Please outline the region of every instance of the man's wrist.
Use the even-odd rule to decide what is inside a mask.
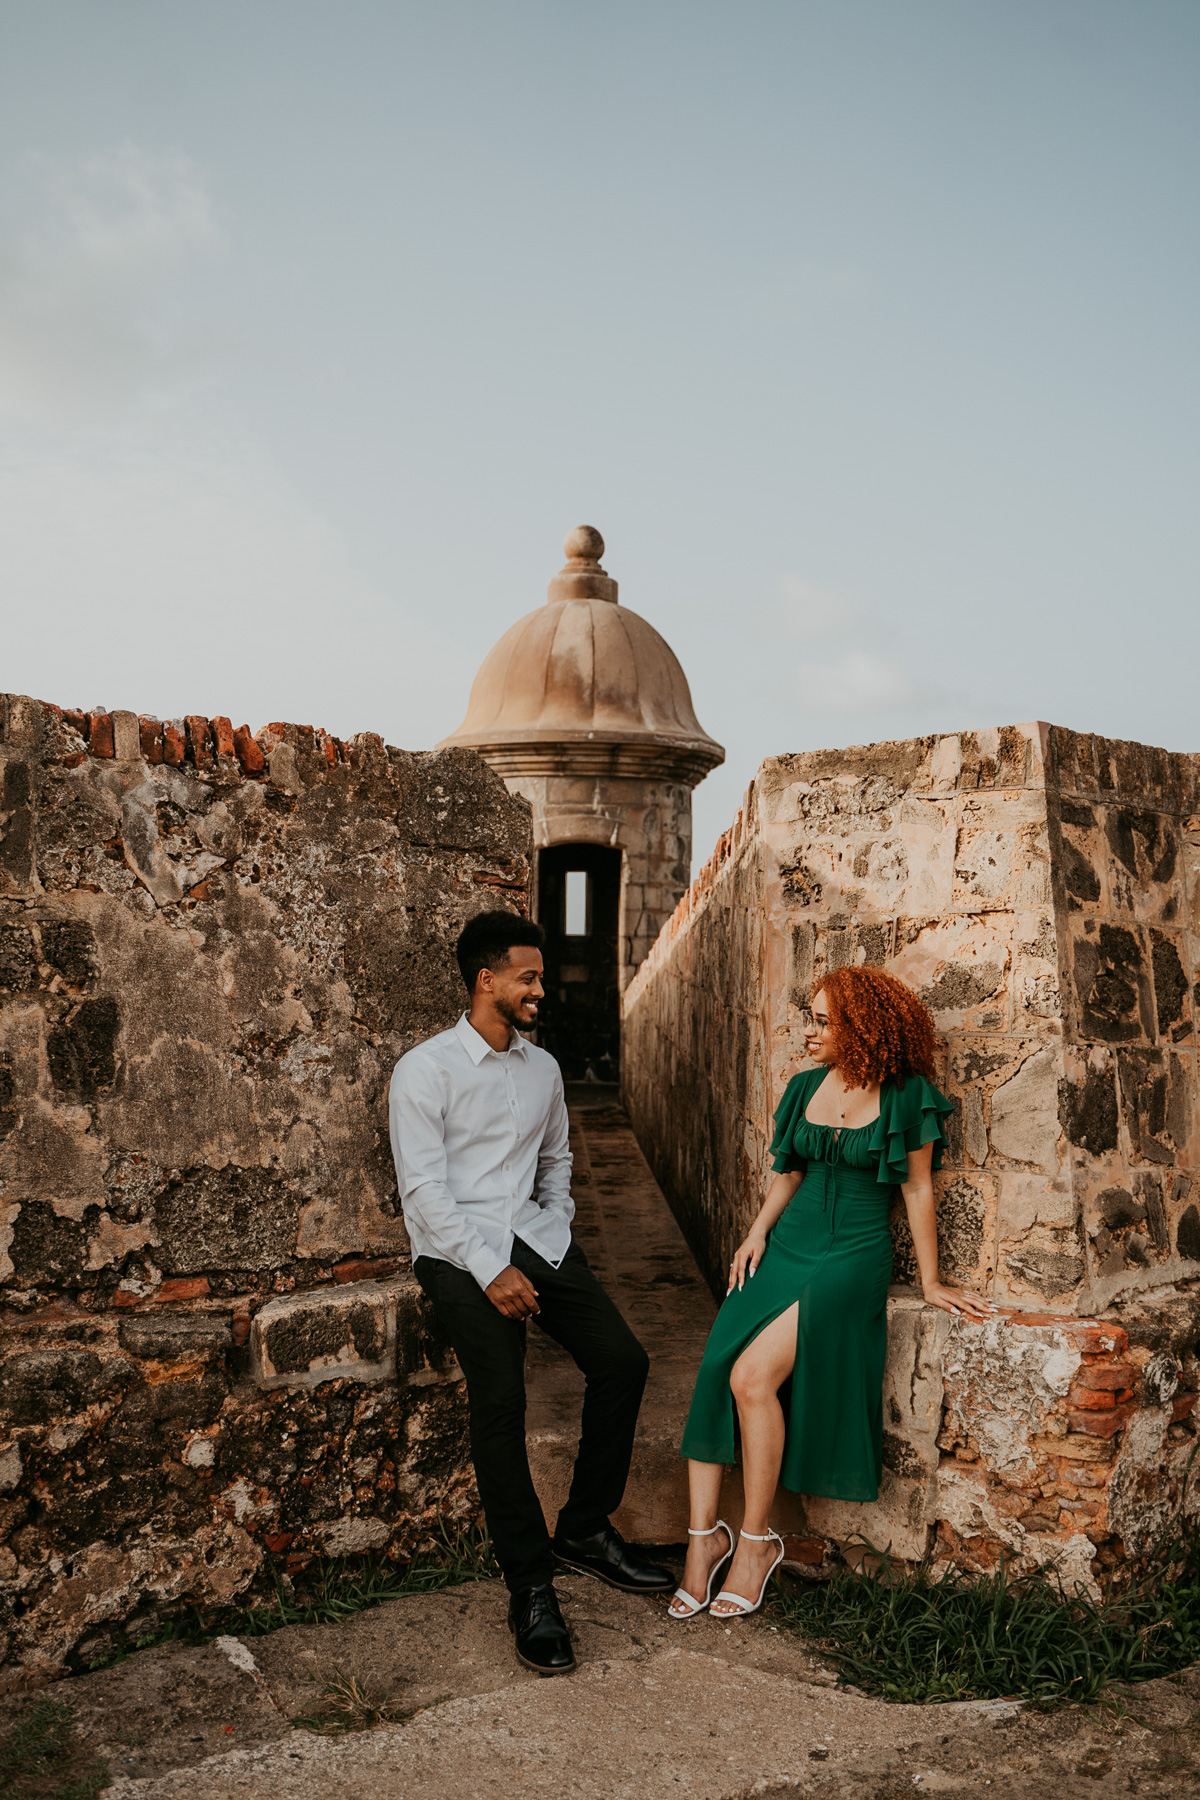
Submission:
[[[472,1257],[468,1265],[470,1273],[484,1292],[510,1264],[510,1259],[502,1257],[496,1252],[486,1250]]]

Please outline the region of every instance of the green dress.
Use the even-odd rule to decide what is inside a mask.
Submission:
[[[946,1140],[941,1121],[954,1109],[936,1087],[918,1075],[881,1084],[879,1119],[861,1128],[837,1130],[805,1121],[807,1106],[828,1071],[818,1067],[793,1077],[777,1110],[771,1151],[776,1172],[804,1171],[803,1183],[772,1231],[756,1273],[726,1297],[711,1331],[699,1370],[681,1448],[684,1457],[720,1464],[735,1461],[735,1412],[729,1379],[736,1359],[767,1325],[798,1301],[797,1350],[794,1374],[781,1393],[787,1430],[781,1484],[798,1493],[856,1501],[876,1500],[882,1467],[882,1389],[887,1333],[886,1298],[893,1263],[888,1204],[897,1185],[907,1179],[907,1153],[933,1142],[933,1167],[938,1169]]]

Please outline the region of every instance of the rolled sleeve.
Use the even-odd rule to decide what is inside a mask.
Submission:
[[[418,1222],[424,1237],[442,1259],[468,1270],[481,1288],[486,1288],[507,1265],[507,1259],[489,1247],[452,1194],[446,1182],[447,1167],[444,1132],[446,1095],[442,1073],[431,1062],[420,1058],[404,1058],[393,1073],[389,1096],[389,1121],[391,1142],[404,1214]]]

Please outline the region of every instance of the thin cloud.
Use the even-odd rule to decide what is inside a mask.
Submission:
[[[175,716],[190,712],[234,714],[256,726],[276,717],[323,725],[340,734],[371,728],[408,747],[428,746],[455,722],[437,696],[453,691],[460,672],[455,643],[412,606],[378,590],[335,525],[290,484],[252,440],[191,421],[186,444],[165,435],[111,437],[94,460],[67,456],[0,464],[0,583],[5,615],[5,686],[65,705],[103,706]]]
[[[789,573],[779,576],[767,607],[765,624],[770,635],[784,634],[789,637],[806,641],[836,635],[861,622],[867,612],[862,602],[856,597],[796,574]]]
[[[807,715],[831,718],[892,710],[938,698],[931,686],[915,678],[900,658],[889,654],[886,633],[870,604],[857,595],[793,572],[777,576],[767,601],[758,609],[760,629],[777,647],[781,637],[815,650],[788,672],[780,671],[781,697],[789,712],[799,699]],[[878,646],[870,651],[856,647],[865,641]]]
[[[0,405],[13,419],[36,425],[71,422],[126,405],[178,371],[178,353],[159,304],[171,279],[221,243],[212,203],[200,173],[187,159],[128,145],[69,164],[32,156],[26,163],[27,179],[9,211],[26,216],[24,225],[9,220],[6,248],[0,250]]]
[[[828,716],[857,712],[867,708],[891,708],[929,697],[928,691],[920,689],[901,664],[861,651],[851,651],[826,663],[806,662],[797,669],[793,678],[795,690],[810,713]]]

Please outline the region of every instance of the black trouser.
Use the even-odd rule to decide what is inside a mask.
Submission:
[[[470,1274],[442,1260],[421,1256],[413,1267],[447,1334],[466,1378],[470,1418],[470,1442],[477,1483],[495,1553],[510,1591],[516,1593],[551,1580],[553,1572],[549,1535],[529,1469],[525,1432],[525,1324],[502,1316]],[[599,1530],[621,1501],[630,1465],[636,1421],[650,1363],[646,1353],[593,1273],[575,1240],[557,1270],[518,1238],[510,1260],[537,1288],[540,1312],[534,1321],[569,1353],[586,1377],[580,1441],[569,1495],[555,1528],[567,1538],[586,1537]]]

